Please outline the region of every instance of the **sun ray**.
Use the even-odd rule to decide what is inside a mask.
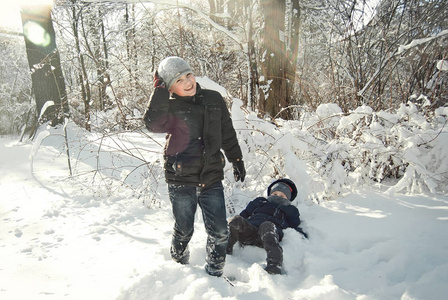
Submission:
[[[54,2],[53,0],[13,0],[15,1],[7,0],[0,0],[0,30],[3,29],[9,31],[22,31],[22,24],[20,12],[20,7],[30,5],[48,5],[52,6]]]

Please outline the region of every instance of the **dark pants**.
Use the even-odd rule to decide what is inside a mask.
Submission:
[[[231,254],[233,250],[233,246],[238,242],[242,245],[252,245],[266,249],[267,255],[267,266],[273,265],[281,267],[283,260],[283,251],[279,243],[279,236],[274,223],[267,221],[261,224],[259,228],[251,224],[241,216],[237,215],[230,220],[229,225],[230,233],[227,248],[227,253]]]
[[[219,182],[209,187],[202,188],[191,186],[180,186],[170,184],[168,187],[170,200],[172,204],[172,208],[175,221],[174,230],[172,238],[171,255],[174,260],[181,263],[188,263],[189,253],[188,244],[193,234],[194,228],[194,219],[198,203],[201,209],[206,231],[208,235],[206,250],[206,270],[210,275],[220,276],[224,267],[226,254],[226,249],[228,237],[228,227],[226,217],[226,212],[224,194],[222,183]]]

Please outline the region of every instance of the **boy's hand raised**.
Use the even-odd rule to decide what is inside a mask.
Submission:
[[[165,83],[161,77],[160,78],[157,70],[154,74],[154,80],[153,78],[154,88],[160,87],[163,88],[166,88]]]

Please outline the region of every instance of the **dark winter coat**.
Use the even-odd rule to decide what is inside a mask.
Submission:
[[[228,160],[233,163],[238,159],[242,159],[242,154],[228,109],[222,96],[217,91],[202,89],[197,83],[197,94],[192,97],[180,97],[174,94],[173,98],[169,99],[169,92],[164,88],[156,88],[151,98],[149,106],[144,117],[145,124],[150,132],[167,133],[164,154],[164,165],[166,182],[174,184],[185,185],[208,186],[224,179],[225,158],[221,151],[222,148]]]
[[[276,225],[277,231],[281,240],[283,236],[283,229],[289,228],[293,228],[300,232],[303,232],[299,227],[300,223],[301,223],[299,210],[294,206],[289,204],[287,205],[283,205],[279,203],[272,202],[263,197],[258,197],[250,202],[244,210],[239,214],[250,223],[258,228],[264,221],[270,221]]]

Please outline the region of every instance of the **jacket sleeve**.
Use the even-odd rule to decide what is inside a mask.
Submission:
[[[168,132],[171,126],[174,117],[170,115],[168,111],[169,105],[169,93],[168,89],[157,87],[153,93],[147,109],[144,116],[144,121],[146,126],[149,131],[159,133]]]
[[[288,205],[284,210],[285,215],[288,226],[295,229],[295,228],[299,226],[301,222],[300,218],[300,214],[298,209],[294,206],[292,205]]]
[[[308,239],[308,234],[300,227],[299,226],[301,223],[299,210],[294,206],[290,205],[285,213],[286,219],[289,226],[295,230],[300,233],[306,238]]]
[[[221,109],[222,113],[221,118],[222,142],[222,148],[229,162],[234,162],[238,160],[243,158],[241,149],[239,145],[236,132],[233,126],[232,120],[224,99],[223,99],[221,95]]]
[[[255,209],[259,207],[261,205],[263,197],[259,197],[249,202],[249,203],[246,207],[239,215],[246,219],[250,217]]]

